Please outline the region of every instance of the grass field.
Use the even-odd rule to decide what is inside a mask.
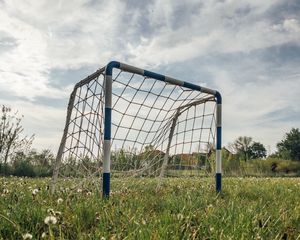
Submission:
[[[68,190],[76,184],[70,180],[63,182],[59,192],[51,196],[47,187],[50,179],[6,178],[0,178],[0,239],[31,239],[65,239],[300,239],[300,178],[225,178],[223,182],[223,194],[216,196],[213,179],[207,178],[171,178],[165,179],[158,191],[156,179],[116,179],[112,181],[112,195],[109,201],[102,200],[98,184],[89,184],[88,190],[79,188],[75,191]]]

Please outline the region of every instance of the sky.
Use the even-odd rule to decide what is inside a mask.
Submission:
[[[24,134],[35,134],[33,147],[39,150],[47,148],[57,151],[65,121],[68,98],[75,83],[105,65],[111,60],[116,60],[197,84],[201,84],[220,91],[223,97],[223,145],[226,146],[239,136],[251,136],[253,140],[261,142],[272,152],[276,150],[276,145],[293,126],[300,128],[300,0],[202,0],[148,0],[113,0],[109,1],[83,0],[64,1],[60,0],[0,0],[0,104],[9,106],[23,115]]]

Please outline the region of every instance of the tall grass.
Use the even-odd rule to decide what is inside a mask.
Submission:
[[[112,196],[108,201],[102,200],[98,184],[93,184],[70,191],[72,187],[76,185],[72,180],[65,180],[56,195],[50,196],[47,186],[50,179],[7,178],[0,178],[0,239],[22,239],[26,233],[31,234],[34,239],[41,239],[43,235],[47,239],[300,239],[300,179],[296,178],[225,178],[223,182],[223,193],[219,195],[215,194],[213,178],[165,178],[158,189],[156,179],[140,179],[132,178],[112,180]],[[58,221],[54,224],[45,223],[46,216],[53,216]]]

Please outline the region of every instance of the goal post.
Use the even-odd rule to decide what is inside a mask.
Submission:
[[[222,170],[221,161],[222,103],[221,94],[217,91],[153,72],[115,61],[110,61],[107,65],[76,84],[70,97],[64,131],[54,167],[52,182],[52,192],[59,176],[77,176],[85,178],[99,176],[99,171],[102,170],[102,189],[104,198],[108,198],[110,194],[111,169],[115,171],[117,176],[121,176],[119,172],[135,175],[163,177],[166,171],[177,174],[188,170],[201,169],[201,162],[204,155],[207,159],[215,150],[215,168],[216,191],[221,192]],[[210,147],[213,143],[214,147]]]

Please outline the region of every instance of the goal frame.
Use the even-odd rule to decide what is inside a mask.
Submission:
[[[110,181],[111,149],[111,136],[112,114],[112,88],[113,76],[112,78],[114,68],[124,71],[165,82],[169,84],[176,85],[189,89],[205,93],[214,96],[216,103],[216,155],[215,184],[216,192],[220,194],[222,187],[222,168],[221,163],[222,127],[222,97],[219,91],[204,87],[188,82],[180,80],[153,72],[132,66],[121,62],[115,61],[110,61],[106,66],[104,72],[104,82],[105,86],[104,91],[104,102],[105,106],[104,115],[104,132],[103,155],[102,189],[104,198],[109,198],[110,192]]]

